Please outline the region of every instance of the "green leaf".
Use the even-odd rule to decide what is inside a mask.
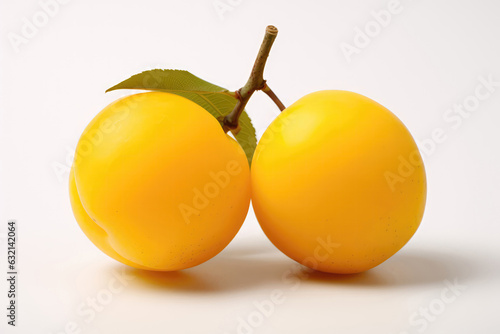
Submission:
[[[106,90],[106,92],[119,89],[138,89],[169,92],[178,95],[182,96],[196,103],[205,109],[216,118],[227,115],[233,110],[237,102],[236,94],[226,89],[203,80],[192,74],[187,71],[181,70],[164,70],[156,69],[147,71],[137,74]],[[257,144],[256,134],[255,130],[247,113],[244,110],[239,119],[240,130],[232,132],[236,139],[243,149],[250,164]]]

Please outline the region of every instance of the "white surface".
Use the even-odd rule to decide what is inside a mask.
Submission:
[[[402,9],[349,63],[341,52],[340,43],[353,43],[355,26],[362,28],[374,20],[369,12],[387,8],[389,1],[228,1],[233,9],[219,16],[212,1],[71,1],[60,8],[39,31],[15,52],[8,38],[8,33],[21,33],[24,16],[29,20],[42,10],[38,1],[3,1],[0,5],[0,89],[1,182],[0,233],[5,233],[7,219],[17,219],[19,226],[19,302],[18,328],[9,328],[2,310],[0,333],[69,333],[73,322],[81,333],[247,333],[494,333],[500,326],[497,313],[500,305],[500,226],[499,127],[500,86],[455,128],[443,119],[446,110],[474,95],[480,76],[500,80],[499,3],[495,1],[401,1]],[[207,80],[232,89],[239,88],[247,78],[267,24],[275,24],[280,31],[267,65],[266,78],[286,105],[310,92],[322,89],[345,89],[365,94],[386,106],[402,119],[419,142],[428,138],[440,127],[447,138],[429,154],[424,154],[429,185],[427,210],[419,231],[401,252],[374,270],[357,276],[333,277],[316,273],[294,282],[287,272],[297,267],[266,240],[251,210],[243,228],[227,249],[214,259],[198,267],[178,273],[156,274],[131,270],[100,253],[80,231],[72,215],[67,194],[67,175],[55,173],[54,164],[65,164],[84,127],[103,107],[126,92],[103,93],[105,89],[136,73],[149,68],[184,68]],[[260,136],[276,114],[276,108],[263,94],[256,94],[247,107]],[[280,292],[284,295],[267,315],[260,317],[256,305]],[[85,304],[89,298],[112,298],[92,319]],[[109,285],[122,270],[130,278],[122,290],[110,293]],[[465,287],[454,294],[444,290],[454,280]],[[1,305],[6,304],[6,281],[0,280]],[[2,240],[0,266],[5,269],[5,240]],[[250,328],[240,328],[239,318],[257,325]],[[428,319],[421,315],[431,308]]]

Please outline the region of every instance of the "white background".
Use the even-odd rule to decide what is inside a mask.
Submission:
[[[472,103],[481,77],[500,81],[500,5],[498,1],[431,0],[400,0],[400,10],[381,31],[373,31],[371,41],[348,61],[341,49],[342,42],[354,45],[355,29],[376,28],[371,12],[387,9],[388,0],[286,1],[253,0],[145,1],[69,1],[44,23],[42,5],[35,0],[2,1],[0,5],[0,80],[1,192],[0,231],[3,235],[0,266],[6,272],[6,220],[17,219],[19,226],[19,271],[18,328],[6,326],[6,280],[0,282],[0,333],[322,333],[494,333],[500,326],[498,311],[500,304],[500,227],[499,125],[500,87],[496,87],[460,124],[444,121],[443,117],[455,104]],[[151,68],[183,68],[209,81],[234,90],[245,83],[267,24],[275,24],[280,31],[270,56],[264,77],[287,106],[307,93],[324,89],[346,89],[369,96],[392,110],[407,126],[420,143],[441,130],[440,143],[423,155],[428,175],[428,203],[421,227],[407,246],[390,260],[365,274],[338,277],[315,273],[294,282],[282,279],[283,274],[297,266],[276,250],[262,233],[251,209],[240,233],[220,255],[198,267],[176,273],[156,274],[129,269],[100,253],[80,231],[72,215],[67,190],[67,167],[73,149],[85,125],[107,104],[129,92],[103,93],[107,88],[136,73]],[[277,109],[262,93],[256,94],[247,109],[260,136],[277,113]],[[16,49],[9,40],[14,34],[21,35],[25,20],[32,22],[35,15],[44,25]],[[90,299],[112,297],[95,315],[77,313]],[[255,303],[268,305],[274,289],[283,294],[282,301],[263,315]],[[126,275],[126,283],[119,292],[109,293],[115,275]],[[219,13],[213,5],[223,3],[232,9]],[[455,292],[446,290],[451,281],[459,285]]]

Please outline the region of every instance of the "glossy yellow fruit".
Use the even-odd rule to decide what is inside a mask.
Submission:
[[[95,117],[87,127],[78,143],[70,179],[70,195],[74,214],[81,228],[92,242],[107,255],[130,266],[149,270],[164,271],[179,270],[197,265],[211,258],[221,251],[237,233],[247,214],[250,198],[249,166],[245,154],[237,142],[224,133],[218,121],[205,110],[193,102],[180,96],[161,92],[151,92],[126,97],[111,104]]]
[[[320,91],[303,97],[280,114],[263,135],[256,149],[251,170],[253,207],[259,222],[269,239],[284,253],[293,259],[311,268],[330,273],[355,273],[365,271],[383,262],[403,247],[416,231],[422,219],[426,197],[426,178],[421,156],[411,135],[401,121],[387,109],[370,99],[355,93],[344,91]]]

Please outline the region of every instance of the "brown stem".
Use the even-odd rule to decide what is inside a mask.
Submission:
[[[227,115],[221,119],[221,121],[223,128],[226,133],[231,130],[234,130],[238,128],[238,121],[240,116],[253,93],[257,90],[263,89],[266,87],[266,83],[263,77],[263,71],[273,43],[276,38],[278,31],[277,27],[271,26],[267,26],[265,35],[255,62],[248,80],[244,86],[236,92],[237,94],[238,102],[232,111]]]
[[[266,82],[264,88],[262,88],[262,91],[268,95],[278,107],[280,110],[281,111],[282,111],[287,108],[285,106],[282,102],[281,102],[277,96],[271,89]]]

